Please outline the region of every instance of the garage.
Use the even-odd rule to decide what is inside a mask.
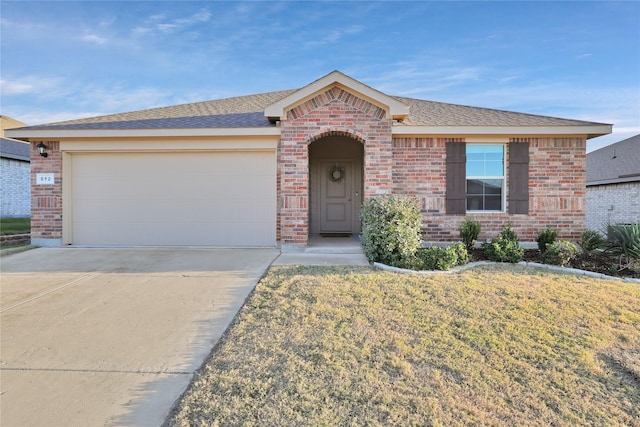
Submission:
[[[65,215],[66,221],[65,242],[77,245],[100,246],[181,246],[272,247],[276,245],[276,163],[274,150],[252,151],[116,152],[68,153],[65,175],[72,184],[65,184]]]

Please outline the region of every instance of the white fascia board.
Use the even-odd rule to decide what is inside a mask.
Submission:
[[[278,136],[282,133],[279,127],[258,127],[254,128],[205,128],[183,129],[95,129],[51,130],[18,130],[14,131],[6,130],[5,133],[16,139],[27,140],[81,138],[146,137],[182,137],[205,136]]]
[[[284,119],[287,110],[292,106],[310,97],[323,89],[336,84],[362,95],[366,98],[373,100],[375,104],[388,107],[391,118],[405,118],[409,112],[409,107],[393,98],[362,83],[338,71],[334,71],[317,80],[275,103],[269,106],[265,110],[265,117],[277,118]]]
[[[585,135],[589,138],[610,134],[612,131],[612,125],[603,125],[566,126],[467,126],[392,126],[392,135],[490,135]]]

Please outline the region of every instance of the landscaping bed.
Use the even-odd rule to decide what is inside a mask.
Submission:
[[[566,267],[589,271],[622,278],[640,278],[640,262],[635,264],[621,269],[616,258],[603,253],[601,254],[581,254],[571,259]],[[523,261],[532,262],[543,263],[540,251],[537,249],[532,250],[524,250]],[[485,252],[479,248],[473,248],[469,253],[471,261],[481,261],[488,260]]]

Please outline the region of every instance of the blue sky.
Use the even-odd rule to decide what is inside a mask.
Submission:
[[[263,1],[242,2],[210,1],[1,1],[1,113],[32,125],[70,119],[301,87],[336,69],[387,94],[614,124],[614,134],[588,141],[589,151],[640,133],[640,1],[556,1],[552,2],[480,1],[396,2]]]

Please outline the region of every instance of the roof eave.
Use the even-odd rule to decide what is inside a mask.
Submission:
[[[587,181],[586,184],[587,187],[603,185],[609,185],[627,183],[636,182],[640,182],[640,176],[631,176],[633,177],[616,178],[603,180],[593,181]]]
[[[609,134],[612,132],[612,125],[606,124],[593,124],[595,125],[571,126],[421,126],[399,125],[392,128],[392,135],[419,135],[430,134],[453,135],[584,135],[588,139]]]
[[[279,136],[281,132],[279,127],[247,127],[243,128],[196,128],[174,129],[50,129],[36,130],[30,129],[10,131],[10,130],[4,131],[9,137],[25,141],[53,139],[80,138],[112,138],[135,137],[183,137],[206,136]]]
[[[5,158],[13,160],[28,162],[30,162],[30,157],[13,154],[4,153],[0,153],[0,158]]]

